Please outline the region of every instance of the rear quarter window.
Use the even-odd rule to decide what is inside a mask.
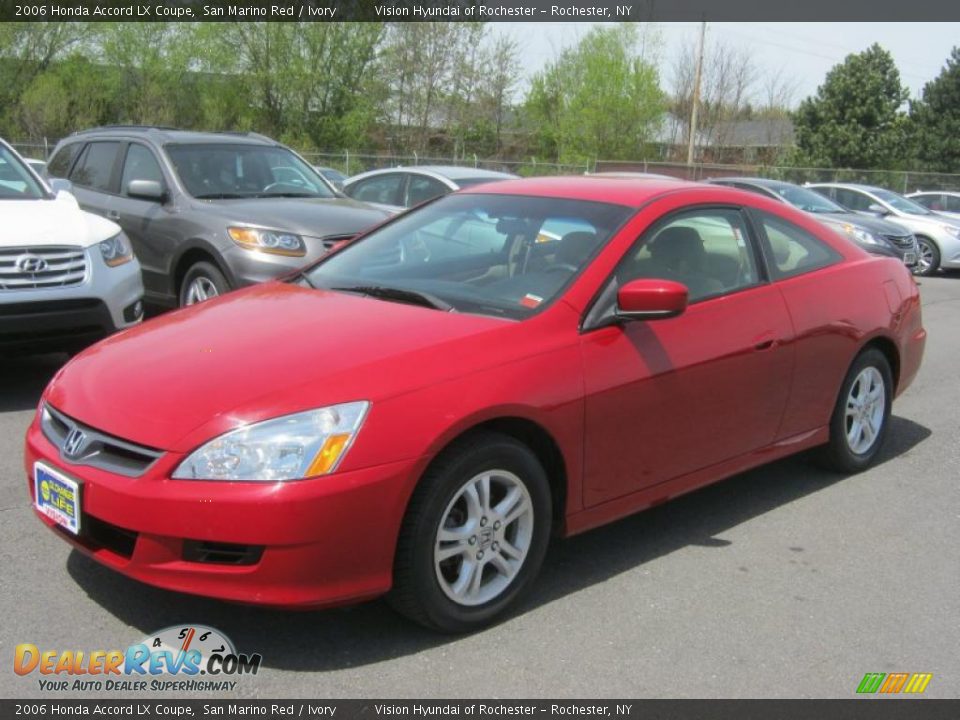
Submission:
[[[781,279],[791,277],[833,265],[841,260],[842,256],[825,242],[804,229],[777,216],[760,211],[754,211],[765,236],[768,261],[773,279]]]

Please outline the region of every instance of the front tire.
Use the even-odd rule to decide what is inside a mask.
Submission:
[[[179,298],[180,308],[216,297],[229,291],[229,284],[222,272],[212,262],[200,261],[191,266],[185,275],[180,287]]]
[[[941,256],[938,246],[931,239],[921,236],[917,236],[917,242],[918,256],[915,274],[922,276],[930,276],[938,271],[941,261]]]
[[[880,450],[886,437],[892,405],[893,383],[890,365],[885,355],[876,348],[868,348],[859,354],[851,366],[844,380],[831,418],[829,443],[822,448],[821,461],[830,469],[845,473],[861,472],[872,464]]]
[[[427,627],[444,632],[469,632],[490,623],[527,590],[542,565],[551,532],[551,498],[548,480],[542,465],[528,447],[506,435],[484,432],[471,435],[448,448],[428,470],[415,491],[403,523],[394,564],[394,587],[387,599],[398,612]]]

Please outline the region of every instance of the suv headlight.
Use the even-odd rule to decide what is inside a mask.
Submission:
[[[876,245],[885,245],[885,243],[879,238],[867,230],[848,224],[844,224],[843,228],[845,232],[861,242]]]
[[[133,258],[133,253],[131,248],[123,233],[120,233],[112,237],[99,243],[99,247],[105,264],[109,267],[115,267],[130,262]]]
[[[230,431],[206,443],[183,460],[171,476],[176,479],[189,479],[274,482],[300,479],[328,474],[334,471],[352,443],[362,424],[369,407],[369,402],[361,401],[335,405],[259,422]]]
[[[236,244],[245,249],[286,256],[303,257],[306,253],[306,247],[302,239],[299,235],[282,231],[248,227],[228,227],[228,233],[230,237]]]

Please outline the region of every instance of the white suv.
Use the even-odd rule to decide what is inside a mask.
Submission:
[[[52,187],[39,177],[7,143],[0,139],[0,275],[0,353],[21,351],[74,350],[115,331],[141,322],[143,288],[139,265],[119,225],[81,210],[72,194],[67,191],[70,184],[55,180]]]

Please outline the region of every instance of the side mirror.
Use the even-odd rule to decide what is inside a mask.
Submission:
[[[160,182],[149,180],[133,180],[128,183],[126,190],[128,196],[140,199],[162,202],[166,198],[166,193]]]
[[[60,178],[51,178],[49,181],[50,188],[54,194],[58,194],[60,192],[70,192],[72,189],[72,183],[68,180]]]
[[[617,307],[615,313],[617,318],[625,320],[649,320],[669,318],[682,314],[686,308],[688,300],[688,290],[686,286],[674,281],[662,279],[637,279],[628,282],[619,288],[617,295]]]
[[[874,203],[869,205],[868,210],[870,212],[881,216],[885,216],[889,214],[889,212],[886,208],[878,204]]]

